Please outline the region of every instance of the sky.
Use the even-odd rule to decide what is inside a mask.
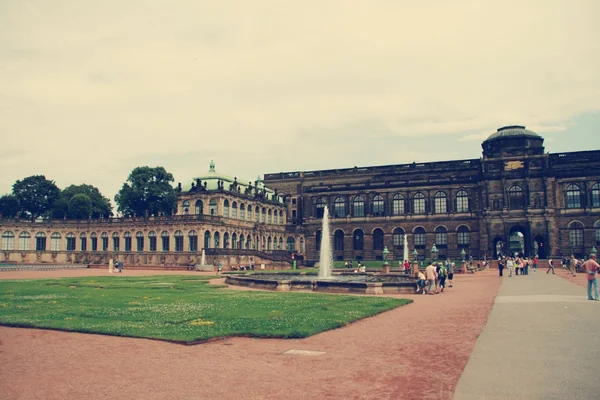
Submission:
[[[15,181],[33,175],[44,175],[62,188],[74,184],[92,184],[112,200],[135,166],[162,166],[184,184],[207,172],[212,159],[218,171],[246,182],[266,173],[450,160],[481,157],[481,142],[501,126],[521,124],[543,136],[547,153],[599,149],[600,105],[600,1],[594,0],[465,1],[429,0],[306,0],[299,2],[273,0],[233,1],[106,0],[99,2],[80,0],[0,0],[0,195],[11,192]]]

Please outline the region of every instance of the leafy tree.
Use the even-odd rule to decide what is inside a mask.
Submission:
[[[62,190],[61,197],[65,198],[70,202],[73,197],[79,194],[86,195],[91,201],[92,210],[91,211],[91,218],[96,219],[102,217],[109,217],[113,215],[112,206],[109,199],[105,197],[100,193],[99,189],[91,185],[82,184],[80,185],[72,185]],[[69,218],[76,218],[69,208]],[[90,213],[80,218],[88,219]]]
[[[173,175],[169,173],[162,167],[152,167],[145,166],[134,168],[122,188],[115,197],[115,202],[117,203],[119,211],[126,215],[144,216],[146,212],[150,215],[157,215],[162,212],[166,215],[171,215],[176,209],[177,193],[171,184],[174,180]]]
[[[70,198],[68,205],[68,214],[69,218],[80,219],[84,219],[89,217],[92,213],[93,206],[90,197],[85,194],[79,193]]]
[[[13,185],[13,193],[20,203],[21,211],[34,220],[40,216],[46,215],[51,209],[52,205],[59,197],[60,191],[53,181],[47,180],[44,175],[36,175],[27,177],[22,180],[17,180]]]
[[[13,195],[8,194],[0,197],[0,215],[8,218],[12,218],[16,216],[20,210],[20,204],[18,199]]]
[[[59,197],[52,205],[50,212],[51,218],[56,219],[62,219],[66,217],[68,215],[69,203],[67,199],[63,197]]]

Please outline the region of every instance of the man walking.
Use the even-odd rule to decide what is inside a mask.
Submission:
[[[509,271],[509,277],[512,277],[513,273],[514,265],[514,261],[513,263],[512,257],[508,257],[506,261],[506,265]]]
[[[592,253],[587,261],[583,265],[584,270],[587,272],[588,283],[587,292],[588,296],[588,300],[592,300],[599,301],[598,284],[598,280],[597,276],[600,269],[600,265],[596,261],[596,254]],[[594,297],[592,297],[592,286],[594,286]]]
[[[434,294],[433,290],[435,287],[435,281],[437,277],[436,267],[432,264],[431,264],[426,268],[425,273],[427,281],[427,293],[431,294],[432,295]]]
[[[499,277],[502,277],[503,275],[504,264],[504,260],[503,259],[499,259],[498,262]]]
[[[552,273],[555,274],[555,272],[552,258],[550,256],[548,263],[549,261],[549,265],[547,271],[547,275],[552,269]]]

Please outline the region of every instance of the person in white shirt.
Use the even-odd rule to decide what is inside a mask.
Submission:
[[[512,277],[514,268],[514,263],[512,259],[512,257],[508,257],[506,261],[506,265],[509,271],[509,277]]]

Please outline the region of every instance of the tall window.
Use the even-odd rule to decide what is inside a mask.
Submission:
[[[161,248],[162,252],[169,252],[170,250],[170,239],[169,232],[167,231],[162,231],[161,234],[161,240],[162,244]]]
[[[94,251],[98,251],[98,241],[97,234],[94,232],[93,231],[90,235],[91,243],[91,251],[96,252]]]
[[[262,208],[261,213],[261,222],[264,223],[265,223],[266,213],[266,208]]]
[[[240,220],[245,220],[245,205],[242,203],[239,208],[240,216]]]
[[[252,221],[252,207],[253,206],[249,205],[247,207],[247,219],[248,221]]]
[[[457,242],[459,247],[468,247],[470,244],[470,231],[468,227],[463,225],[462,225],[458,227],[457,232]]]
[[[255,222],[259,222],[260,218],[260,208],[257,206],[256,206],[254,211],[255,217]]]
[[[466,191],[462,190],[456,194],[456,207],[455,211],[459,213],[466,212],[470,211],[469,210],[469,199],[468,194]]]
[[[2,233],[2,244],[1,249],[4,250],[13,250],[14,248],[14,240],[15,234],[11,231],[7,231]]]
[[[575,249],[579,249],[583,248],[584,240],[584,227],[579,221],[574,221],[569,224],[569,230],[570,246]]]
[[[288,237],[286,243],[286,250],[289,252],[293,252],[295,249],[295,239],[292,237]]]
[[[267,240],[267,250],[272,250],[272,240],[270,235]]]
[[[195,204],[195,214],[199,214],[197,215],[203,214],[203,203],[201,200],[197,200]]]
[[[118,252],[120,249],[120,238],[118,233],[116,232],[115,231],[112,235],[113,243],[113,251]]]
[[[384,246],[384,233],[382,229],[378,228],[373,231],[373,250],[383,250]]]
[[[234,249],[238,248],[238,240],[237,235],[236,233],[232,233],[231,238],[231,248]]]
[[[353,200],[353,216],[356,217],[364,217],[365,215],[365,207],[364,200],[362,196],[356,196]]]
[[[62,238],[60,234],[61,233],[55,232],[51,234],[51,251],[60,251],[61,249],[61,240]]]
[[[231,217],[235,219],[239,218],[238,217],[238,206],[236,201],[232,202],[232,213]]]
[[[279,212],[279,224],[283,224],[283,212],[281,209]]]
[[[509,188],[509,209],[521,209],[525,208],[525,198],[523,190],[520,185],[514,185]]]
[[[373,198],[372,205],[372,215],[377,216],[381,216],[385,215],[385,209],[384,200],[382,196],[378,194]]]
[[[272,211],[270,208],[268,211],[268,223],[271,224],[272,222]]]
[[[198,250],[198,235],[196,231],[195,230],[191,230],[188,234],[189,246],[189,251],[192,252],[197,252]]]
[[[87,251],[87,239],[86,234],[82,232],[80,235],[80,248],[83,252]]]
[[[28,232],[21,232],[19,235],[19,250],[24,251],[30,250],[30,242],[31,234]]]
[[[341,230],[336,230],[334,234],[334,249],[337,251],[343,251],[344,249],[344,232]]]
[[[143,252],[144,250],[144,236],[143,232],[139,231],[137,232],[136,233],[136,251],[139,252]]]
[[[404,247],[404,232],[402,228],[395,228],[393,231],[392,235],[393,241],[393,246],[396,247]]]
[[[363,250],[364,246],[364,232],[360,229],[358,229],[354,231],[353,236],[353,249],[356,250]]]
[[[325,199],[321,197],[318,197],[315,203],[315,217],[318,218],[323,218],[324,212],[324,208],[326,204]]]
[[[413,202],[414,215],[415,214],[425,214],[426,210],[425,205],[425,195],[421,192],[419,192],[414,195]]]
[[[216,199],[211,199],[209,202],[209,212],[211,216],[216,216],[217,214],[217,203]]]
[[[434,199],[434,213],[438,214],[447,213],[447,198],[445,193],[440,191],[435,194]]]
[[[581,208],[581,192],[580,187],[576,184],[568,184],[565,191],[566,195],[566,208],[570,209],[577,208]]]
[[[189,210],[190,204],[188,200],[184,200],[182,206],[183,210],[183,214],[185,215],[189,214]]]
[[[149,251],[152,252],[156,252],[157,250],[157,235],[155,231],[151,231],[148,233],[149,241]]]
[[[422,227],[418,227],[414,229],[413,233],[414,243],[415,247],[421,248],[425,248],[426,246],[426,232],[424,228]]]
[[[341,218],[346,217],[347,213],[346,212],[346,203],[344,198],[342,197],[336,197],[334,201],[334,218]]]
[[[435,229],[435,243],[437,247],[443,248],[447,247],[448,241],[448,235],[447,230],[444,226],[440,226]]]
[[[183,233],[181,230],[177,230],[174,234],[175,244],[175,251],[178,252],[182,252],[184,245],[183,247],[184,242]]]
[[[300,253],[304,253],[305,249],[305,244],[304,237],[301,237],[300,239],[300,243],[299,247]]]
[[[405,214],[404,200],[404,196],[400,194],[396,194],[393,196],[392,205],[392,209],[393,215],[400,215]]]
[[[36,242],[36,251],[45,251],[46,249],[46,236],[43,232],[39,232],[35,234]]]
[[[225,248],[225,249],[229,248],[229,233],[227,232],[225,232],[223,236],[223,248]]]
[[[127,252],[131,252],[132,248],[132,240],[131,233],[128,231],[124,233],[124,250]]]
[[[107,250],[108,252],[108,243],[109,239],[108,234],[107,232],[103,232],[101,235],[102,247],[102,251],[106,252]]]
[[[75,251],[76,243],[76,237],[74,233],[70,232],[66,235],[66,250],[69,251]]]
[[[210,243],[211,235],[210,231],[206,230],[204,234],[204,242],[203,247],[206,249],[210,248]]]
[[[591,191],[591,201],[592,207],[596,207],[594,208],[600,207],[600,183],[596,183],[592,186]]]
[[[215,232],[213,236],[214,248],[219,248],[220,244],[220,234],[217,230],[217,232]]]
[[[229,201],[227,200],[224,201],[223,216],[225,217],[229,217]]]

